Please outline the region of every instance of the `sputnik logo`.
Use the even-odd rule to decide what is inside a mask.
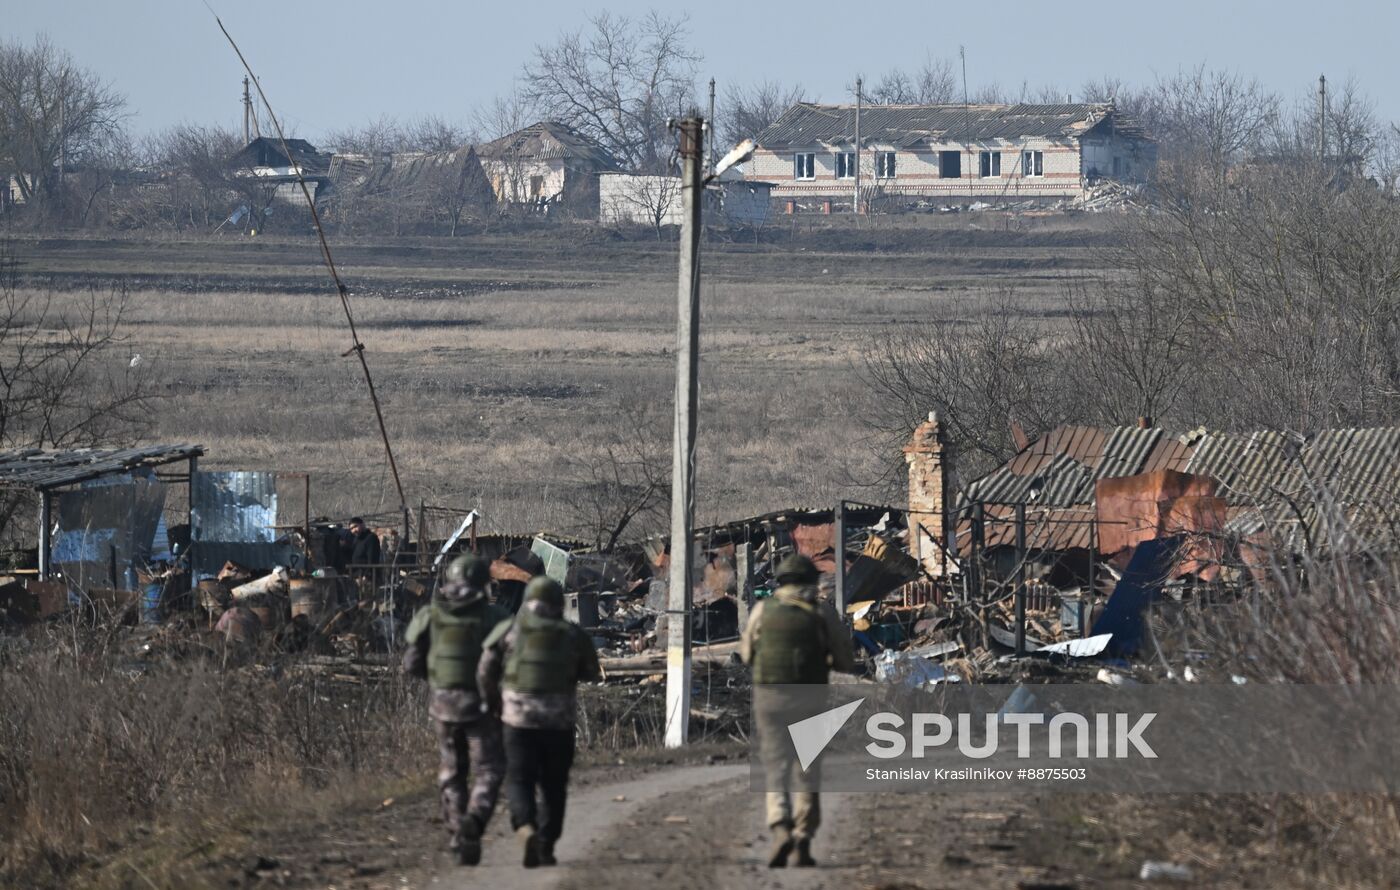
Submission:
[[[841,730],[865,699],[864,697],[788,725],[788,730],[801,767],[804,773]]]

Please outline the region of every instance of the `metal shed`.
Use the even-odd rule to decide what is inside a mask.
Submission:
[[[58,450],[23,449],[0,452],[0,489],[35,492],[38,497],[39,540],[38,545],[38,578],[45,581],[52,572],[51,563],[54,543],[52,539],[55,496],[78,486],[98,480],[132,475],[179,462],[188,462],[188,476],[166,477],[167,481],[189,481],[196,473],[198,458],[205,453],[201,445],[182,444],[178,445],[157,445],[126,449],[90,449]]]

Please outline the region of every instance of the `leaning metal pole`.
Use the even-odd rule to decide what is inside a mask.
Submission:
[[[688,740],[691,682],[691,622],[693,555],[693,504],[698,382],[699,320],[699,241],[701,233],[703,120],[693,116],[680,122],[680,156],[683,163],[682,200],[683,204],[679,259],[675,417],[673,444],[672,498],[667,617],[667,673],[665,745],[672,748],[683,746]]]

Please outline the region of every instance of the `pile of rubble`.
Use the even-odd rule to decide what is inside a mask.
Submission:
[[[1127,183],[1105,179],[1088,186],[1082,198],[1072,203],[1070,208],[1093,212],[1099,212],[1113,210],[1135,210],[1144,209],[1147,205],[1145,198],[1145,185],[1136,183]]]

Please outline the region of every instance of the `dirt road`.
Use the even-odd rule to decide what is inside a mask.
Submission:
[[[446,851],[435,796],[426,782],[402,799],[342,808],[318,819],[270,827],[252,840],[253,850],[212,866],[198,886],[362,890],[463,889],[476,887],[569,890],[604,887],[626,890],[713,890],[736,887],[836,890],[1044,890],[1142,887],[1135,874],[1144,856],[1178,859],[1187,851],[1128,813],[1117,812],[1110,823],[1094,815],[1095,804],[1029,794],[824,794],[824,822],[814,849],[819,868],[771,870],[764,863],[768,842],[761,797],[748,789],[748,768],[736,751],[671,758],[672,752],[655,752],[635,760],[597,760],[577,768],[557,867],[524,870],[503,800],[488,832],[482,865],[470,869],[455,865]],[[1211,886],[1242,886],[1216,879]]]
[[[624,888],[806,887],[849,886],[850,865],[832,850],[818,874],[770,871],[764,866],[765,838],[759,797],[748,791],[748,767],[741,765],[679,767],[630,780],[583,788],[570,799],[567,833],[558,847],[559,867],[524,871],[520,865],[519,846],[509,834],[506,817],[494,822],[482,865],[476,869],[442,868],[432,885],[450,888],[484,886],[530,890],[601,887]],[[841,836],[849,810],[846,794],[827,798],[830,836]]]
[[[749,791],[746,765],[680,767],[584,788],[571,798],[568,830],[558,850],[560,866],[526,871],[519,866],[519,848],[502,817],[494,822],[482,866],[475,869],[456,868],[441,857],[428,885],[452,889],[482,886],[536,890],[583,890],[602,886],[622,890],[709,890],[732,887],[850,890],[857,888],[1114,887],[1132,884],[1064,865],[1069,837],[1036,806],[1044,801],[995,795],[920,795],[824,794],[824,823],[816,846],[819,868],[771,870],[765,866],[768,839],[760,796]]]

